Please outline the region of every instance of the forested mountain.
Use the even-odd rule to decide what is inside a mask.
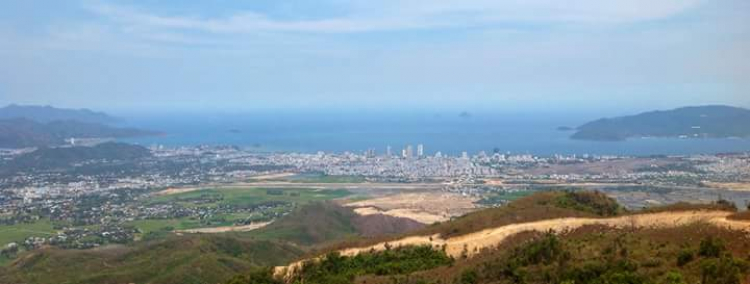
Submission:
[[[73,120],[81,122],[107,124],[117,122],[117,119],[103,112],[97,112],[87,109],[71,109],[57,108],[50,106],[30,106],[12,104],[0,109],[0,119],[5,119],[24,118],[35,121],[44,123],[63,120]]]
[[[157,132],[147,131],[131,128],[118,128],[96,123],[81,122],[72,120],[56,121],[45,123],[38,122],[24,118],[15,118],[13,119],[0,120],[0,148],[14,148],[35,147],[58,146],[66,143],[66,139],[75,138],[75,139],[86,138],[120,138],[153,135],[157,135]]]
[[[750,110],[734,107],[716,105],[718,106],[707,106],[687,107],[664,111],[657,111],[642,113],[637,115],[612,118],[606,118],[587,123],[577,128],[577,132],[573,134],[570,138],[582,140],[617,141],[630,138],[647,137],[713,138],[746,137],[750,136]]]

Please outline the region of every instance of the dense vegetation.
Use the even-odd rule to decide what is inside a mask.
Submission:
[[[591,140],[609,140],[613,141],[622,140],[634,137],[676,137],[684,135],[691,138],[696,137],[722,138],[731,137],[750,137],[750,110],[726,106],[703,106],[701,107],[689,107],[666,111],[657,111],[644,113],[637,115],[606,119],[602,119],[585,124],[579,127],[577,132],[570,137],[574,139]]]
[[[567,191],[558,196],[554,201],[556,206],[563,208],[573,209],[579,211],[592,213],[596,215],[606,217],[615,216],[622,212],[623,210],[617,202],[603,193],[596,191]]]
[[[0,267],[0,283],[36,283],[40,284],[73,283],[162,283],[166,284],[217,283],[225,281],[234,275],[261,266],[281,265],[300,255],[304,252],[295,246],[278,242],[245,240],[225,236],[209,235],[172,236],[165,239],[140,243],[130,246],[114,246],[91,250],[74,250],[52,249],[40,250],[27,253],[7,267]]]
[[[564,240],[553,234],[547,234],[540,238],[515,249],[506,256],[489,261],[474,272],[477,276],[471,283],[577,283],[586,284],[613,283],[633,284],[644,283],[696,283],[688,280],[700,280],[700,283],[741,283],[750,268],[746,260],[735,256],[728,252],[721,241],[708,236],[702,240],[698,248],[687,246],[681,249],[674,260],[659,253],[668,251],[662,247],[656,249],[649,256],[644,254],[642,241],[635,240],[629,235],[617,235],[607,241],[598,255],[587,255],[584,259],[579,254],[587,245],[575,239]],[[672,268],[672,262],[679,267]],[[689,270],[685,274],[680,270]]]
[[[360,275],[376,275],[381,276],[402,275],[452,264],[454,260],[446,255],[443,251],[436,250],[429,246],[390,248],[384,251],[359,254],[353,257],[342,256],[337,253],[329,253],[321,261],[309,261],[303,264],[299,272],[295,274],[293,278],[286,280],[291,283],[326,284],[344,284],[351,283]],[[261,269],[246,276],[239,276],[228,282],[234,284],[278,283],[268,277],[269,272]]]

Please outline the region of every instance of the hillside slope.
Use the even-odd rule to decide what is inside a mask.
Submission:
[[[623,212],[610,200],[597,193],[564,193],[552,192],[529,197],[516,204],[522,212],[535,207],[535,215],[520,217],[516,211],[505,209],[489,209],[455,221],[431,227],[412,235],[380,242],[334,250],[322,257],[294,263],[289,266],[276,269],[276,282],[325,283],[336,278],[340,283],[642,283],[744,283],[750,268],[745,259],[750,257],[750,221],[735,219],[734,209],[721,204],[702,206],[676,206],[653,209],[646,212]],[[417,269],[408,265],[415,261],[398,255],[404,253],[424,261],[436,258],[430,252],[414,253],[400,251],[410,247],[427,247],[456,261],[448,264],[443,263]],[[379,260],[386,261],[390,258],[397,261],[396,266],[407,265],[369,272],[359,265],[364,259],[371,259],[369,265],[380,265]],[[559,217],[552,214],[577,214],[589,214],[589,217]],[[265,283],[240,277],[233,283]],[[497,226],[479,226],[477,220],[485,220],[485,224],[502,224]],[[512,218],[521,219],[529,221],[506,222]],[[718,282],[709,282],[711,278],[723,279]],[[568,213],[554,209],[574,210]],[[459,232],[444,229],[453,227]],[[418,233],[436,233],[424,235]]]
[[[157,135],[157,132],[153,132],[130,128],[118,128],[96,123],[81,122],[73,120],[64,120],[42,123],[24,118],[15,118],[11,119],[0,119],[0,148],[44,147],[62,145],[66,143],[65,140],[72,138],[118,138]]]
[[[215,283],[225,281],[233,274],[263,265],[276,265],[300,256],[304,251],[294,246],[276,242],[244,240],[222,236],[206,235],[193,235],[191,236],[173,237],[163,240],[130,246],[115,246],[89,250],[77,250],[45,249],[29,253],[14,262],[8,267],[0,267],[0,283],[103,283],[162,283],[166,284],[207,283]]]
[[[105,124],[117,122],[117,119],[102,112],[97,112],[86,109],[71,109],[57,108],[49,106],[20,105],[12,104],[0,109],[0,119],[7,119],[24,118],[38,122],[45,123],[56,121],[72,120],[89,123],[96,123]]]
[[[330,245],[345,240],[360,237],[380,237],[401,234],[424,228],[424,225],[413,220],[383,215],[374,215],[362,216],[354,213],[352,209],[331,203],[317,202],[299,208],[287,216],[261,229],[247,233],[246,235],[262,239],[282,240],[306,246],[313,246]]]
[[[240,233],[171,235],[164,239],[134,243],[124,246],[110,246],[88,250],[69,250],[46,248],[24,253],[6,267],[0,266],[0,284],[32,283],[39,284],[73,283],[90,284],[129,283],[179,284],[186,283],[220,283],[239,273],[260,267],[282,265],[299,258],[322,245],[349,238],[365,237],[374,230],[378,232],[377,236],[384,234],[401,234],[410,230],[422,228],[421,224],[409,220],[391,217],[372,219],[356,215],[351,209],[334,204],[320,202],[306,205],[266,227],[256,231]]]
[[[571,139],[586,140],[615,141],[641,137],[670,137],[705,138],[750,137],[750,110],[726,106],[700,106],[698,107],[688,107],[665,111],[656,111],[643,113],[636,115],[601,119],[587,123],[577,128],[577,132],[572,135]]]

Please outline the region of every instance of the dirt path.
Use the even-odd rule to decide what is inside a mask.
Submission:
[[[367,182],[359,183],[310,183],[282,181],[273,181],[259,180],[256,182],[241,182],[222,184],[206,184],[194,186],[169,188],[153,193],[154,196],[160,196],[171,195],[201,190],[208,189],[215,189],[219,190],[229,188],[296,188],[319,189],[338,189],[361,190],[437,190],[442,188],[444,184],[436,183],[371,183]]]
[[[484,249],[497,246],[509,237],[519,233],[528,231],[545,232],[551,230],[558,232],[575,229],[589,225],[602,225],[617,228],[667,228],[680,226],[698,222],[705,222],[734,230],[741,230],[750,234],[750,221],[744,221],[727,220],[726,217],[734,213],[723,211],[685,211],[683,212],[670,212],[643,214],[608,218],[560,218],[533,222],[513,224],[484,230],[464,235],[446,239],[442,239],[437,235],[408,237],[386,243],[381,243],[371,246],[346,249],[339,251],[342,255],[351,256],[366,252],[386,250],[386,246],[394,247],[416,245],[430,245],[437,248],[445,247],[447,254],[457,258],[464,254],[470,257]],[[275,268],[277,275],[288,275],[294,270],[300,267],[302,262],[295,262],[288,266]]]
[[[295,173],[278,173],[276,174],[272,174],[262,175],[250,177],[250,179],[255,180],[261,180],[278,179],[293,176],[297,174]]]

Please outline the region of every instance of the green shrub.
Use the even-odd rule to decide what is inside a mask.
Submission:
[[[356,276],[365,275],[374,275],[383,276],[402,275],[451,264],[454,260],[440,250],[435,250],[430,246],[419,246],[415,247],[392,248],[385,251],[361,254],[353,257],[343,256],[337,253],[331,253],[327,255],[320,261],[312,261],[304,264],[299,274],[295,276],[300,283],[315,284],[327,284],[350,283]]]
[[[619,214],[622,210],[619,204],[615,200],[600,192],[596,191],[566,191],[555,200],[555,205],[558,207],[578,210],[580,211],[589,212],[601,216],[614,216]]]
[[[742,280],[742,275],[748,271],[748,265],[745,261],[728,256],[723,256],[725,257],[708,259],[701,262],[701,284],[740,284]]]
[[[658,267],[662,265],[662,260],[658,258],[650,258],[646,260],[642,263],[643,268],[644,267],[646,267],[653,268]]]
[[[242,275],[236,276],[227,282],[226,284],[283,284],[283,282],[274,278],[273,275],[273,270],[270,268],[265,268],[252,271],[246,275]]]
[[[714,257],[712,258],[720,257],[723,251],[725,251],[725,247],[723,241],[714,238],[709,236],[701,241],[698,254],[703,257]]]
[[[515,251],[512,258],[519,262],[520,265],[550,264],[557,261],[567,260],[570,256],[564,249],[560,240],[554,233],[548,232],[542,239],[528,244]]]
[[[686,249],[681,251],[680,251],[677,257],[677,264],[680,268],[681,267],[693,261],[694,257],[694,254],[692,250]]]
[[[466,270],[462,272],[460,279],[460,284],[474,284],[478,283],[478,275],[476,271],[471,269],[470,270]]]
[[[682,274],[678,272],[669,272],[665,277],[664,284],[686,284],[686,283]]]

